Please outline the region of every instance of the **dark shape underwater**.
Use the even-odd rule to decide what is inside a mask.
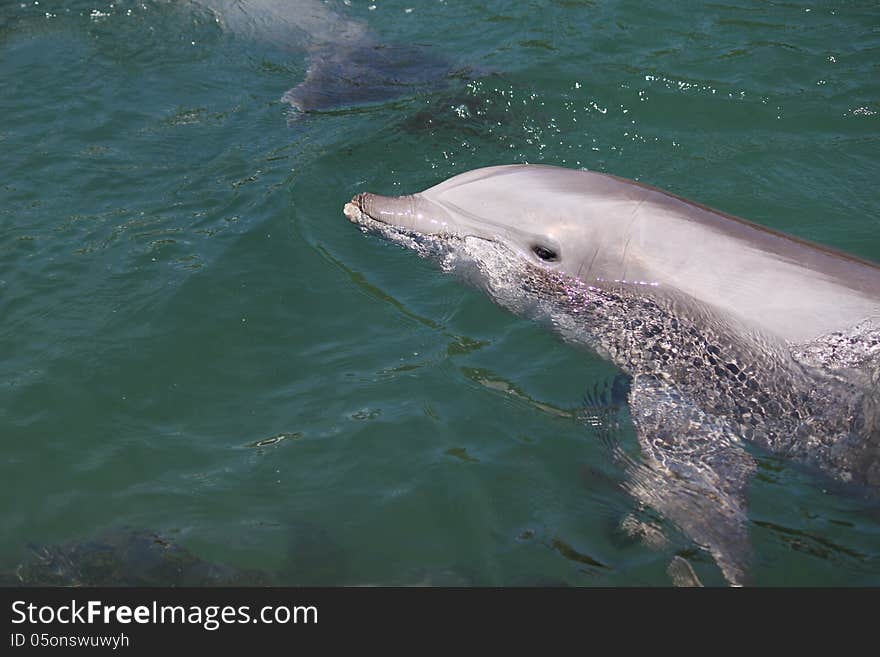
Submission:
[[[191,586],[201,587],[222,586],[266,586],[274,584],[272,577],[261,571],[237,568],[204,560],[164,536],[149,530],[127,528],[108,532],[96,538],[54,546],[32,547],[32,557],[10,571],[0,571],[0,586],[12,587],[29,586],[64,586],[68,587],[89,586],[157,586],[168,587]]]

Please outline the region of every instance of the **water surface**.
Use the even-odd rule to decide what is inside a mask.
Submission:
[[[279,99],[304,78],[309,63],[302,49],[254,31],[234,33],[199,3],[83,1],[0,3],[0,437],[3,441],[0,561],[5,569],[28,557],[25,547],[83,540],[123,526],[156,530],[207,560],[271,573],[284,583],[666,585],[669,560],[683,554],[706,584],[724,583],[711,558],[627,497],[598,432],[580,419],[585,393],[614,379],[614,368],[594,356],[560,343],[541,327],[513,317],[411,254],[358,232],[341,214],[342,204],[359,191],[412,192],[475,167],[512,162],[537,162],[604,171],[639,180],[804,238],[880,261],[880,14],[875,3],[677,3],[660,9],[636,2],[388,1],[329,3],[331,10],[367,25],[384,44],[415,44],[450,64],[445,84],[407,89],[396,99],[302,115]],[[857,500],[826,491],[825,482],[786,462],[760,454],[760,473],[749,490],[755,584],[880,584],[880,513]],[[658,549],[633,538],[620,528],[635,519],[658,524],[668,537]],[[638,450],[624,408],[616,438],[633,454]]]

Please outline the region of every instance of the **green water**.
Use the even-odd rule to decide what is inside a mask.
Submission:
[[[341,214],[342,205],[358,191],[405,194],[482,165],[529,161],[606,171],[646,182],[798,236],[880,261],[880,12],[875,3],[667,3],[660,9],[641,2],[389,1],[330,3],[333,10],[369,25],[383,43],[417,43],[451,64],[448,83],[383,102],[302,116],[278,99],[306,75],[307,58],[273,39],[225,30],[207,9],[183,2],[0,2],[0,438],[3,442],[0,569],[27,558],[25,546],[79,541],[124,526],[157,530],[207,560],[274,573],[284,583],[665,585],[672,555],[686,555],[705,584],[724,583],[711,558],[660,520],[668,543],[652,548],[618,529],[628,515],[651,520],[618,486],[622,476],[593,430],[577,419],[585,392],[615,376],[612,366],[493,306],[489,300],[410,253],[359,233]],[[880,584],[880,515],[874,507],[824,489],[824,481],[783,461],[764,456],[749,494],[754,584]],[[616,438],[632,453],[638,448],[626,423]]]

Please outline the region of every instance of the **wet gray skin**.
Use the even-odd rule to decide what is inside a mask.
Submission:
[[[419,193],[398,198],[360,193],[343,210],[351,222],[436,260],[444,270],[457,272],[505,307],[521,315],[546,321],[565,340],[594,349],[633,377],[628,403],[644,457],[637,463],[615,450],[629,473],[623,486],[639,500],[652,506],[713,556],[730,583],[744,584],[751,552],[747,528],[746,487],[757,466],[743,442],[801,461],[861,491],[880,489],[880,431],[876,426],[876,385],[880,372],[880,273],[877,265],[752,224],[645,185],[603,174],[547,166],[511,165],[469,171]]]
[[[211,9],[221,27],[239,37],[271,42],[281,47],[304,51],[310,61],[304,80],[283,95],[281,100],[304,112],[319,111],[381,102],[407,95],[421,88],[438,86],[451,71],[448,63],[430,53],[426,47],[383,43],[365,24],[347,17],[341,4],[334,12],[334,4],[314,0],[200,0],[199,4]]]

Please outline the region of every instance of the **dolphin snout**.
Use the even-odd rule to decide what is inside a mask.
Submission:
[[[360,223],[366,219],[376,220],[386,223],[391,223],[381,216],[381,211],[382,203],[376,203],[375,199],[383,199],[387,198],[368,193],[359,193],[353,197],[351,201],[344,206],[344,213],[353,223]]]
[[[365,223],[366,218],[395,227],[425,234],[456,233],[455,224],[444,209],[418,194],[391,197],[368,193],[359,193],[345,206],[344,213],[353,223]]]
[[[395,226],[414,228],[415,209],[414,197],[410,195],[395,197],[390,197],[369,193],[360,193],[353,198],[350,204],[361,214],[376,221]]]
[[[370,217],[366,209],[368,204],[366,198],[370,194],[362,193],[353,197],[349,203],[344,205],[343,212],[348,219],[354,223],[362,223],[365,219],[369,219]]]

